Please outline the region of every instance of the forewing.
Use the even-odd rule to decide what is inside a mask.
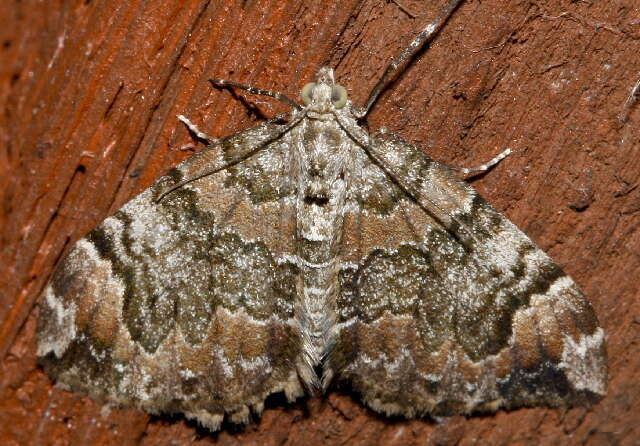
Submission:
[[[348,381],[370,407],[381,412],[413,416],[426,413],[442,415],[539,404],[568,405],[591,403],[606,392],[606,357],[603,335],[592,308],[572,280],[518,229],[484,201],[470,186],[414,147],[399,141],[377,139],[369,149],[372,160],[363,159],[357,198],[345,220],[343,264],[341,272],[341,295],[338,302],[337,342],[328,363],[342,381]]]
[[[109,218],[79,242],[60,263],[44,293],[39,328],[39,354],[47,372],[66,387],[118,405],[135,406],[151,412],[182,412],[215,430],[225,414],[231,414],[233,422],[247,421],[250,407],[260,413],[266,395],[283,390],[290,399],[303,393],[295,371],[301,343],[299,330],[292,320],[298,268],[284,259],[290,251],[295,225],[288,199],[294,192],[287,172],[289,149],[286,127],[269,124],[247,130],[224,140],[222,144],[184,162]],[[174,185],[231,162],[232,167],[187,184],[157,199]]]

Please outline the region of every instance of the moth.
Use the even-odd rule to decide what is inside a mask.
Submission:
[[[407,417],[464,414],[533,405],[589,405],[605,394],[607,371],[604,334],[589,303],[571,279],[523,233],[488,204],[451,169],[430,159],[422,150],[385,131],[372,133],[359,124],[380,94],[415,55],[437,33],[462,0],[453,0],[391,64],[362,109],[354,106],[329,67],[320,68],[315,81],[302,88],[302,106],[280,94],[219,80],[215,83],[269,96],[292,105],[290,112],[220,140],[209,137],[183,116],[179,118],[201,139],[209,141],[207,149],[191,157],[132,200],[78,242],[57,267],[42,296],[38,333],[38,354],[47,373],[61,386],[116,406],[136,407],[151,413],[181,413],[216,431],[225,417],[235,423],[248,423],[252,413],[261,414],[267,396],[282,391],[288,400],[325,391],[332,385],[347,385],[374,411]],[[505,154],[480,168],[486,170]]]

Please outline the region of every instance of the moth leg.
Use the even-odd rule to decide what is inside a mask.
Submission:
[[[302,107],[294,101],[290,99],[285,95],[281,93],[264,90],[256,88],[249,86],[242,85],[234,82],[218,78],[210,79],[210,80],[215,86],[224,87],[231,87],[241,89],[249,92],[253,94],[266,96],[271,97],[277,100],[287,104],[297,109],[302,109]]]
[[[159,203],[166,195],[192,182],[226,169],[243,161],[252,156],[267,146],[300,122],[305,117],[305,113],[294,111],[278,115],[263,124],[237,133],[219,140],[209,137],[201,131],[185,117],[178,118],[200,137],[212,139],[216,143],[209,146],[204,150],[190,157],[172,171],[181,177],[180,182],[167,182],[162,179],[158,181],[155,202]],[[283,125],[273,124],[289,115],[291,120]],[[221,156],[222,152],[226,152],[226,156]]]
[[[461,167],[449,166],[449,168],[459,171],[466,175],[474,176],[487,171],[496,165],[510,154],[512,153],[512,149],[507,148],[486,163],[477,166],[466,168]]]
[[[193,134],[198,138],[208,143],[208,145],[213,145],[218,144],[220,140],[216,138],[210,136],[204,132],[203,132],[194,124],[187,118],[183,115],[177,115],[178,120],[184,123]]]
[[[507,148],[486,163],[471,167],[461,167],[445,165],[447,167],[453,170],[458,171],[465,175],[469,175],[471,177],[487,171],[491,169],[505,158],[512,153],[512,149]],[[411,144],[400,136],[383,127],[376,132],[375,136],[382,135],[387,136],[396,141],[405,144]]]

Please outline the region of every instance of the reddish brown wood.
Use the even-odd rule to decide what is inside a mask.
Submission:
[[[259,423],[238,431],[229,427],[213,436],[178,417],[157,419],[133,410],[105,412],[98,403],[55,388],[35,363],[35,336],[38,294],[63,250],[189,153],[178,149],[192,140],[174,116],[183,112],[214,136],[223,136],[257,123],[259,114],[270,116],[285,109],[279,104],[246,95],[249,108],[226,92],[211,89],[205,79],[214,75],[295,95],[321,64],[331,65],[356,102],[361,103],[389,60],[438,9],[442,1],[402,0],[402,4],[419,16],[413,20],[392,2],[381,0],[348,0],[340,2],[249,0],[233,2],[201,0],[51,0],[6,0],[0,3],[0,378],[0,445],[46,444],[208,444],[493,445],[639,445],[640,403],[640,286],[640,105],[625,101],[640,76],[640,7],[635,0],[601,2],[489,0],[467,0],[431,47],[380,100],[370,118],[372,129],[384,125],[418,144],[437,159],[453,165],[476,165],[509,146],[517,151],[489,174],[473,182],[480,192],[524,230],[580,283],[596,310],[608,336],[611,381],[608,395],[597,407],[567,410],[527,409],[481,417],[447,419],[441,422],[391,420],[375,415],[348,396],[332,393],[325,398],[304,399],[294,406],[272,402]]]

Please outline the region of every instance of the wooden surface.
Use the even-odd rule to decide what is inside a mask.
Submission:
[[[355,102],[361,104],[390,59],[439,9],[443,1],[403,0],[402,5],[417,16],[413,19],[391,0],[300,1],[116,0],[3,0],[0,11],[0,445],[86,444],[353,445],[640,445],[640,105],[628,98],[640,75],[640,6],[636,0],[592,1],[467,0],[434,43],[383,96],[368,119],[372,129],[385,126],[417,144],[440,162],[465,166],[480,164],[509,146],[516,152],[473,184],[490,202],[523,229],[582,286],[607,333],[610,371],[609,395],[596,407],[567,410],[525,409],[479,417],[408,421],[383,418],[362,407],[353,397],[332,392],[324,398],[306,398],[291,406],[273,397],[260,421],[241,430],[227,424],[222,432],[212,435],[179,417],[150,417],[134,410],[106,410],[91,400],[55,388],[34,360],[38,296],[56,261],[71,244],[191,152],[180,148],[194,141],[174,116],[182,112],[215,136],[229,135],[287,108],[275,101],[212,89],[205,79],[218,76],[295,96],[321,65],[331,65]]]

